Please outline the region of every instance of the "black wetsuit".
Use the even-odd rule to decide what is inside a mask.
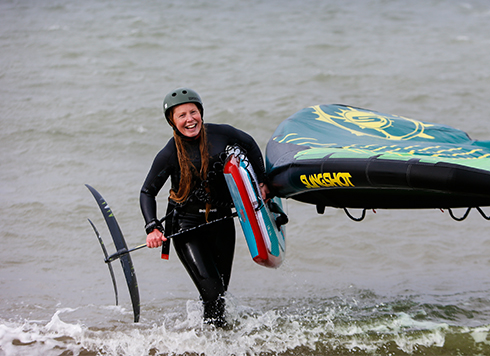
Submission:
[[[244,132],[227,125],[205,124],[210,157],[208,179],[209,193],[201,188],[201,180],[194,175],[193,190],[186,202],[180,205],[170,200],[167,213],[173,210],[172,219],[167,219],[165,233],[168,236],[179,231],[205,223],[206,201],[211,203],[211,211],[208,217],[208,222],[231,214],[232,201],[222,172],[223,154],[227,146],[237,144],[245,150],[260,183],[265,181],[265,171],[261,152],[253,138]],[[224,302],[222,298],[227,289],[229,283],[235,245],[235,232],[233,219],[228,219],[182,235],[173,239],[174,246],[181,261],[198,289],[204,304],[204,317],[206,321],[219,325],[223,324]],[[147,224],[157,218],[156,195],[170,176],[172,189],[177,192],[179,187],[180,171],[175,142],[172,137],[167,144],[157,155],[149,172],[141,191],[140,198],[141,209]],[[192,162],[198,172],[201,166],[198,140],[184,142]]]

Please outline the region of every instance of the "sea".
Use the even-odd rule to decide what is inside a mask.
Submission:
[[[119,298],[118,306],[105,257],[88,219],[97,227],[109,253],[116,252],[99,209],[85,184],[95,187],[109,203],[130,248],[145,242],[144,224],[139,205],[139,192],[154,157],[173,134],[162,115],[162,99],[168,91],[184,86],[197,90],[204,101],[204,122],[228,123],[253,135],[263,152],[276,127],[295,112],[315,104],[344,104],[459,128],[478,140],[490,140],[490,3],[483,0],[225,0],[83,0],[0,0],[0,355],[187,355],[285,356],[300,355],[490,355],[490,223],[473,210],[465,221],[457,222],[442,210],[369,210],[363,222],[351,221],[342,210],[329,208],[320,216],[314,206],[290,200],[282,201],[289,216],[286,260],[279,269],[268,269],[253,263],[238,222],[235,258],[227,302],[227,328],[218,329],[202,323],[200,296],[172,249],[169,261],[161,260],[159,249],[142,249],[131,253],[141,297],[141,322],[134,323],[129,294],[119,262],[113,263]],[[159,214],[163,214],[169,186],[165,186],[158,198]]]

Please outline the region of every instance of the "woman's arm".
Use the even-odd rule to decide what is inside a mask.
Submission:
[[[167,239],[160,230],[155,228],[154,230],[147,235],[146,243],[149,248],[154,248],[162,246],[162,242],[167,240]]]
[[[174,163],[172,159],[172,148],[175,147],[170,140],[166,147],[160,151],[155,158],[143,185],[140,192],[140,207],[146,224],[145,228],[148,235],[152,234],[155,230],[159,232],[158,236],[161,246],[162,236],[163,236],[160,231],[161,227],[161,224],[157,217],[157,210],[156,197],[170,175],[174,168]],[[153,245],[151,242],[148,246]]]
[[[237,144],[241,147],[246,150],[248,158],[253,167],[259,183],[266,183],[266,179],[265,168],[263,157],[260,149],[258,145],[251,135],[247,133],[232,126],[224,124],[226,125],[221,125],[225,135],[228,137],[228,144],[230,145]]]

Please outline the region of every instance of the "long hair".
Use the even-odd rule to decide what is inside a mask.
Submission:
[[[174,134],[174,138],[176,145],[178,158],[180,169],[180,175],[179,188],[177,192],[171,189],[170,194],[170,198],[178,203],[182,203],[186,201],[194,187],[192,183],[194,176],[198,177],[203,181],[207,179],[209,160],[208,142],[204,122],[202,125],[198,140],[200,141],[199,146],[201,161],[200,171],[198,173],[196,168],[192,162],[186,149],[186,140],[177,133],[175,127]],[[173,122],[173,112],[171,112],[170,116]],[[206,206],[206,210],[208,211],[210,207]]]

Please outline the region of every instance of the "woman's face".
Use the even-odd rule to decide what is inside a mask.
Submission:
[[[192,103],[185,103],[187,104],[182,104],[174,108],[173,115],[173,121],[177,129],[185,136],[191,138],[198,136],[200,132],[202,125],[202,120],[200,112],[196,104]]]

